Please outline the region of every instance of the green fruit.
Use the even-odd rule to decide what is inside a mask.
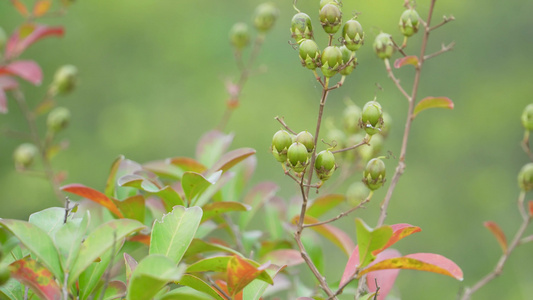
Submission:
[[[385,33],[381,32],[376,38],[373,45],[374,50],[377,56],[382,59],[387,59],[391,57],[395,50],[390,34]]]
[[[342,32],[342,36],[344,44],[348,49],[352,51],[356,51],[363,45],[364,41],[364,33],[361,25],[358,21],[354,20],[349,20],[344,24]]]
[[[339,73],[342,75],[346,76],[350,74],[356,68],[357,64],[357,59],[355,56],[355,52],[354,52],[350,50],[345,46],[341,46],[340,48],[342,55],[342,65],[339,69]]]
[[[321,10],[325,5],[330,4],[336,5],[340,7],[342,4],[340,0],[321,0],[319,4],[319,10]]]
[[[25,168],[30,166],[33,162],[39,151],[37,147],[33,144],[29,143],[25,143],[20,145],[19,145],[14,152],[13,156],[16,166],[22,167]]]
[[[383,124],[383,111],[380,104],[376,101],[368,101],[364,106],[362,112],[361,122],[362,126],[368,134],[372,135],[378,133]]]
[[[357,206],[367,198],[370,192],[370,191],[366,185],[362,182],[354,182],[349,186],[347,191],[346,193],[347,201],[351,204],[349,205]]]
[[[78,70],[75,66],[71,65],[64,65],[57,70],[54,76],[54,79],[52,85],[52,91],[56,94],[64,95],[69,93],[74,90],[77,85],[78,77]]]
[[[237,49],[240,50],[247,46],[249,44],[250,40],[250,36],[249,32],[248,27],[245,23],[238,23],[234,24],[231,30],[229,35],[231,44]]]
[[[321,8],[319,14],[319,18],[322,26],[325,32],[329,34],[333,34],[337,32],[340,27],[342,23],[342,13],[340,9],[339,5],[328,3]]]
[[[333,173],[336,167],[334,154],[330,151],[326,150],[319,152],[315,161],[315,170],[319,179],[323,181],[324,181],[330,178],[330,177]]]
[[[47,126],[50,131],[55,133],[67,127],[70,121],[71,115],[70,111],[66,108],[62,107],[57,107],[50,112],[47,119]]]
[[[522,190],[526,192],[532,190],[533,188],[533,163],[529,163],[525,165],[524,165],[520,171],[518,177],[518,182],[519,186]]]
[[[522,114],[521,118],[522,124],[525,129],[529,131],[532,131],[533,129],[533,104],[528,104],[530,105],[527,105]]]
[[[344,110],[343,115],[343,124],[344,128],[347,133],[355,133],[359,131],[360,127],[358,126],[359,124],[359,119],[360,119],[362,115],[362,111],[361,110],[357,105],[353,104],[349,104]]]
[[[303,131],[297,134],[295,141],[302,144],[306,147],[308,153],[310,153],[313,151],[314,147],[314,138],[312,134],[307,131]]]
[[[301,143],[297,142],[295,142],[289,147],[287,155],[288,160],[294,172],[299,173],[303,171],[307,165],[308,161],[308,154],[306,146]]]
[[[291,35],[295,40],[298,43],[305,39],[313,39],[313,30],[311,20],[307,14],[301,12],[294,15],[291,21]]]
[[[370,190],[376,190],[382,186],[385,182],[386,170],[385,164],[382,160],[378,158],[374,158],[369,161],[364,171],[364,175],[363,182]]]
[[[300,60],[303,66],[307,67],[309,69],[313,70],[317,68],[317,62],[319,62],[321,57],[319,48],[315,41],[308,39],[301,41],[299,48],[299,52]]]
[[[418,32],[419,27],[420,23],[420,18],[417,12],[413,9],[406,9],[402,14],[400,18],[399,24],[400,30],[404,36],[409,37],[413,35]]]
[[[327,46],[322,53],[321,59],[322,65],[321,69],[323,74],[327,77],[331,77],[335,75],[338,71],[342,63],[342,53],[339,47],[333,46]]]
[[[383,147],[384,140],[382,136],[378,134],[372,136],[371,140],[369,145],[362,145],[362,146],[358,148],[358,153],[363,161],[368,161],[372,158],[377,156],[381,151]]]
[[[287,153],[288,149],[292,143],[292,139],[291,135],[287,132],[283,130],[280,130],[274,134],[272,142],[272,147],[271,149],[273,154],[277,161],[281,162],[285,162],[287,159]]]
[[[264,32],[270,30],[273,26],[275,22],[279,15],[279,11],[276,6],[272,3],[263,3],[258,6],[255,11],[254,18],[254,24],[256,28],[260,31]]]

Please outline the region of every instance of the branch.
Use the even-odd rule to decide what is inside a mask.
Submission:
[[[395,76],[391,68],[390,63],[388,59],[385,59],[384,62],[385,62],[386,70],[389,76],[392,80],[398,89],[404,96],[409,101],[411,101],[411,97],[405,90],[401,85],[400,82]]]
[[[441,23],[430,28],[429,27],[429,31],[432,31],[450,22],[455,20],[454,16],[453,15],[448,17],[447,16],[443,16],[443,21]]]
[[[449,51],[453,50],[454,46],[455,46],[455,42],[451,42],[451,43],[447,45],[443,44],[441,46],[441,50],[440,50],[436,52],[425,56],[424,59],[425,60],[431,59],[432,58]]]
[[[356,206],[338,215],[337,216],[325,221],[315,223],[303,225],[304,229],[305,228],[327,224],[335,221],[341,218],[362,207],[367,203],[369,202],[373,194],[372,190],[369,195],[366,199]]]
[[[365,139],[362,139],[364,140],[359,143],[349,147],[333,151],[331,151],[333,154],[353,150],[361,146],[367,144],[365,145],[370,145],[369,141]]]
[[[276,116],[275,118],[286,130],[295,135],[297,134],[296,132],[289,128],[287,124],[284,121],[283,117]]]

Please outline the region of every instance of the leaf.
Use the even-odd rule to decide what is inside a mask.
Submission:
[[[111,248],[128,235],[146,227],[143,224],[135,220],[127,219],[116,219],[105,223],[96,228],[84,241],[80,248],[78,256],[72,267],[68,281],[69,285],[73,284],[84,269],[85,269],[95,260]]]
[[[237,255],[233,255],[228,262],[227,271],[227,284],[228,290],[232,296],[233,296],[240,292],[247,285],[255,279],[262,273],[268,274],[264,271],[270,264],[270,263],[257,267],[248,262],[247,260]],[[269,284],[273,284],[272,280],[269,275],[268,277],[270,280]]]
[[[29,12],[25,5],[19,0],[11,0],[11,1],[13,5],[22,16],[27,17],[29,16]]]
[[[222,154],[226,151],[233,140],[235,134],[229,134],[227,135],[217,130],[213,130],[208,132],[201,137],[197,145],[196,152],[196,157],[200,163],[206,166],[211,166],[217,161],[218,161]]]
[[[104,194],[108,197],[115,197],[115,186],[117,178],[117,173],[121,163],[125,158],[122,154],[112,163],[111,167],[106,184],[105,191],[104,189]]]
[[[0,76],[5,74],[10,75],[15,75],[35,85],[40,85],[42,81],[42,75],[43,77],[42,71],[39,65],[33,61],[27,60],[22,60],[18,61],[15,61],[7,65],[0,68]]]
[[[77,258],[78,252],[88,228],[90,217],[89,211],[87,211],[82,218],[77,218],[69,221],[61,226],[54,235],[54,242],[60,255],[60,259],[64,270],[70,270],[73,263]]]
[[[144,224],[145,214],[145,199],[143,195],[136,195],[126,199],[122,201],[115,200],[114,202],[124,216],[127,218],[136,220]]]
[[[263,261],[268,260],[273,264],[280,266],[284,266],[285,265],[289,267],[294,266],[301,264],[305,262],[301,255],[299,251],[292,249],[279,249],[271,252],[266,255],[263,259]]]
[[[58,253],[50,236],[43,230],[37,226],[30,223],[18,220],[6,219],[0,219],[0,223],[4,226],[19,239],[20,242],[49,270],[61,281],[63,280],[63,271],[60,262]]]
[[[454,107],[454,103],[449,98],[445,97],[427,97],[418,102],[414,110],[412,118],[416,117],[417,114],[424,110],[431,108],[442,108],[453,109]]]
[[[325,225],[313,226],[309,228],[313,230],[325,237],[342,250],[347,256],[351,253],[355,247],[354,243],[348,235],[340,229],[329,224],[323,224]],[[306,215],[304,219],[304,224],[309,224],[318,223],[319,221],[312,217]],[[300,216],[295,216],[292,221],[293,224],[297,224]]]
[[[399,224],[390,225],[391,229],[392,227],[393,234],[385,246],[378,250],[373,253],[375,255],[384,250],[388,248],[394,244],[398,241],[414,233],[422,231],[420,227],[411,225],[406,223],[401,223]]]
[[[349,257],[348,261],[345,266],[345,269],[341,278],[339,286],[343,285],[348,281],[355,275],[357,270],[359,267],[359,248],[357,245]]]
[[[370,292],[377,292],[376,281],[379,289],[377,300],[384,300],[389,293],[392,288],[399,273],[400,269],[393,269],[389,270],[383,270],[367,273],[367,284]],[[393,249],[387,249],[377,255],[375,260],[372,265],[384,260],[387,259],[402,256],[397,250]]]
[[[109,282],[105,291],[104,295],[102,299],[104,300],[121,299],[126,296],[127,288],[127,286],[121,281],[115,280]],[[100,299],[100,295],[102,291],[102,289],[101,289],[95,294],[94,299]]]
[[[17,300],[24,299],[24,294],[25,290],[23,285],[18,281],[13,278],[10,278],[4,285],[0,286],[0,299],[4,299]]]
[[[400,58],[396,60],[395,59],[394,67],[398,69],[406,65],[412,65],[416,68],[418,69],[419,68],[419,64],[418,57],[416,56],[408,56]]]
[[[150,299],[158,293],[160,289],[164,287],[168,282],[179,281],[183,274],[185,266],[177,267],[174,261],[165,256],[157,254],[150,254],[141,261],[139,263],[133,272],[130,282],[126,299],[129,300],[141,300]]]
[[[195,276],[188,274],[186,274],[182,276],[182,278],[177,282],[181,285],[187,286],[204,293],[212,297],[213,299],[218,300],[225,300],[217,291],[208,284],[203,281],[199,278]]]
[[[382,226],[378,228],[372,229],[359,218],[356,218],[355,222],[356,224],[356,230],[357,240],[359,248],[359,268],[364,268],[371,262],[375,259],[375,255],[385,246],[390,239],[393,233],[391,226]]]
[[[40,0],[36,2],[33,8],[33,14],[35,17],[39,17],[42,16],[47,13],[50,8],[52,3],[51,2],[50,0]]]
[[[20,55],[24,50],[37,41],[43,38],[50,36],[63,36],[64,32],[63,27],[51,27],[44,25],[24,24],[15,31],[9,39],[6,46],[5,53],[5,59],[10,60]]]
[[[199,226],[202,215],[202,211],[200,207],[192,207],[187,209],[181,206],[176,206],[172,212],[165,215],[161,221],[156,221],[153,226],[149,251],[150,254],[161,254],[171,259],[175,264],[179,263],[194,237],[195,234]]]
[[[376,299],[376,297],[375,299],[376,293],[374,292],[372,293],[366,294],[358,298],[360,300],[371,300]],[[379,296],[377,299],[380,299]],[[381,294],[381,289],[380,292]]]
[[[7,105],[7,97],[5,93],[5,91],[11,90],[14,89],[18,87],[18,83],[16,80],[9,76],[0,76],[0,113],[6,113],[8,112]]]
[[[168,161],[170,164],[178,167],[185,172],[190,171],[200,173],[202,173],[208,169],[204,166],[204,165],[197,161],[191,158],[185,157],[176,157],[174,158],[170,158]]]
[[[29,287],[39,298],[49,300],[57,300],[61,299],[61,291],[59,286],[54,279],[52,273],[38,262],[29,257],[25,257],[10,264],[9,269],[11,273],[11,276],[23,284]]]
[[[248,205],[237,202],[229,201],[227,202],[216,202],[204,205],[202,208],[203,212],[202,223],[218,215],[233,211],[248,211],[252,208]]]
[[[488,222],[484,222],[484,226],[494,235],[501,247],[504,254],[507,253],[507,247],[508,249],[507,241],[506,237],[504,233],[497,223],[490,221],[486,221]]]
[[[131,278],[132,273],[135,269],[137,267],[138,263],[133,257],[126,253],[123,254],[123,255],[125,263],[126,274],[127,285],[129,285],[129,282]]]
[[[306,212],[306,215],[316,218],[321,216],[330,210],[346,200],[345,196],[341,194],[328,194],[330,195],[325,195],[318,198],[309,206]]]
[[[238,255],[242,255],[237,251],[228,247],[213,243],[209,243],[201,239],[194,238],[196,239],[193,239],[186,252],[184,255],[186,257],[194,255],[201,253],[210,252],[225,252]]]
[[[225,154],[215,163],[211,169],[212,172],[220,171],[225,172],[243,160],[256,153],[255,149],[249,148],[241,148],[232,151]]]
[[[97,203],[105,207],[119,218],[124,218],[123,214],[119,210],[113,201],[104,194],[98,191],[80,184],[72,184],[61,187],[61,190],[75,194],[81,196]]]
[[[358,275],[358,278],[370,272],[379,270],[392,269],[407,269],[432,272],[449,276],[461,281],[463,280],[463,272],[455,263],[443,256],[431,253],[416,253],[400,257],[387,259],[361,270]]]
[[[218,172],[213,174],[208,180],[202,175],[198,173],[192,172],[185,172],[182,177],[182,181],[181,184],[184,192],[190,204],[192,204],[194,199],[198,196],[202,194],[206,189],[212,185],[219,179],[222,172]]]
[[[160,297],[156,298],[158,300],[180,300],[184,299],[191,300],[213,300],[213,297],[211,297],[207,294],[196,290],[190,287],[186,286],[181,287],[177,288],[166,293]],[[214,298],[217,299],[224,299],[222,298]]]
[[[46,232],[49,236],[53,238],[55,234],[63,224],[65,213],[65,209],[58,207],[51,207],[35,213],[31,214],[29,218],[29,223],[33,224],[37,226]]]
[[[247,213],[240,215],[239,224],[240,229],[244,230],[248,224],[254,217],[255,215],[264,204],[274,197],[279,188],[276,183],[270,182],[262,182],[253,187],[250,192],[246,195],[244,199],[244,203],[251,206],[253,208]]]
[[[229,201],[241,198],[243,190],[248,187],[248,184],[255,170],[257,164],[257,160],[256,156],[250,156],[243,160],[239,165],[232,169],[232,172],[236,174],[228,183],[223,186],[222,191],[222,196],[225,201]]]
[[[108,268],[111,262],[112,256],[114,258],[117,252],[119,251],[123,244],[122,241],[116,246],[109,249],[100,255],[98,259],[90,264],[80,275],[77,281],[78,288],[80,292],[79,299],[82,300],[86,300],[90,298],[93,293],[94,289],[106,278],[102,276]]]
[[[180,205],[185,205],[180,195],[173,189],[169,186],[161,187],[155,182],[142,176],[135,174],[131,174],[129,175],[125,175],[118,179],[118,185],[121,186],[133,187],[151,194],[157,195],[162,199],[164,204],[167,211],[171,211],[173,206]]]
[[[251,283],[246,286],[243,290],[243,299],[250,300],[260,300],[265,291],[269,284],[266,282],[259,280],[253,280]],[[267,271],[272,278],[273,278],[281,271],[286,267],[284,266],[282,267],[281,267],[276,270],[267,270]]]
[[[529,215],[533,217],[533,201],[529,201],[528,203],[529,211]]]

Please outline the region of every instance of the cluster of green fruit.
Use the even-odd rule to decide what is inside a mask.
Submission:
[[[520,188],[525,192],[533,190],[533,163],[531,162],[523,166],[520,171],[518,177],[518,183]],[[526,131],[525,133],[527,137],[529,137],[529,132],[533,130],[533,104],[528,104],[524,110],[521,117],[521,122],[523,126]]]
[[[403,12],[400,18],[399,25],[400,31],[404,36],[404,40],[402,48],[405,46],[407,39],[417,33],[419,28],[420,22],[420,18],[417,12],[413,8],[409,8]],[[382,32],[376,36],[373,46],[375,52],[378,57],[382,59],[389,59],[392,55],[396,48],[392,39],[391,35],[387,33]]]
[[[274,26],[275,22],[279,15],[279,11],[274,4],[270,3],[264,3],[259,5],[256,9],[254,13],[253,18],[254,27],[262,34],[270,30]],[[244,48],[250,44],[250,32],[246,23],[240,22],[235,24],[230,31],[230,41],[233,47],[238,51],[240,51]]]

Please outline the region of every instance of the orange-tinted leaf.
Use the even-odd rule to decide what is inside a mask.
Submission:
[[[150,240],[151,236],[150,235],[138,234],[134,236],[133,236],[127,239],[130,241],[134,241],[142,243],[148,246],[150,246]]]
[[[339,204],[345,201],[346,197],[341,194],[330,194],[328,195],[322,196],[316,199],[307,210],[306,214],[312,217],[318,218]]]
[[[302,257],[300,252],[294,249],[279,249],[273,251],[269,253],[262,259],[263,261],[268,260],[273,264],[280,266],[295,266],[301,264],[305,262]]]
[[[258,267],[256,267],[243,258],[235,254],[228,262],[227,271],[227,286],[229,293],[233,296],[240,292],[243,288],[255,279],[270,265],[269,263]],[[271,281],[270,284],[274,284]]]
[[[177,166],[183,170],[184,172],[186,171],[190,171],[200,173],[201,173],[208,169],[204,166],[204,165],[197,161],[191,158],[185,157],[177,157],[173,158],[170,158],[169,161],[170,164]]]
[[[505,252],[506,254],[508,246],[506,237],[504,233],[497,223],[490,221],[486,221],[488,222],[484,222],[484,226],[494,235],[500,245],[504,254]]]
[[[234,166],[238,163],[257,152],[251,148],[241,148],[229,152],[225,154],[215,163],[211,169],[211,173],[221,170],[225,172]]]
[[[454,103],[449,98],[445,97],[427,97],[418,102],[414,110],[413,114],[413,118],[419,113],[424,110],[431,108],[442,108],[453,109],[454,107]]]
[[[529,208],[529,212],[530,216],[533,216],[533,201],[529,201],[528,204]]]
[[[373,252],[374,256],[375,255],[384,250],[388,248],[397,242],[405,237],[417,232],[418,232],[422,231],[420,227],[411,225],[406,223],[399,223],[401,224],[396,224],[389,226],[393,229],[393,234],[386,245],[382,248]]]
[[[221,280],[217,280],[216,279],[215,284],[218,285],[221,290],[227,295],[231,295],[231,294],[228,289],[227,283]],[[243,300],[243,295],[242,291],[232,297],[233,300]],[[224,296],[221,292],[217,291],[217,292],[220,296]],[[222,297],[225,299],[226,299],[226,297]]]
[[[13,5],[22,16],[27,17],[29,14],[29,12],[25,5],[20,1],[18,0],[11,0],[11,1]]]
[[[28,256],[10,264],[9,269],[11,273],[11,276],[23,284],[28,286],[39,298],[49,300],[57,300],[61,299],[61,292],[60,288],[56,282],[52,273],[38,262]]]
[[[62,27],[51,27],[44,25],[40,25],[26,24],[21,26],[18,30],[13,33],[8,42],[6,46],[5,55],[5,59],[10,59],[14,58],[18,56],[28,47],[32,44],[41,39],[48,36],[61,36],[65,33]]]
[[[309,228],[317,232],[328,239],[342,250],[347,256],[355,249],[355,245],[349,236],[344,232],[338,228],[333,226],[329,224],[323,224],[325,225],[313,226]],[[312,217],[306,215],[304,219],[304,224],[309,224],[318,223],[319,221]],[[299,221],[299,216],[295,216],[292,221],[295,225]]]
[[[137,220],[144,224],[146,206],[145,205],[145,199],[143,195],[136,195],[126,199],[122,201],[114,200],[113,201],[120,211],[126,218]]]
[[[35,17],[39,17],[47,13],[51,6],[52,2],[49,0],[41,0],[36,2],[33,8],[33,14]]]
[[[109,198],[104,194],[98,191],[80,184],[72,184],[61,187],[61,190],[75,194],[81,196],[97,203],[105,207],[119,218],[124,218],[123,214],[119,210],[115,204],[112,199]]]
[[[455,263],[443,256],[431,253],[415,253],[417,254],[412,254],[401,257],[387,259],[361,270],[358,274],[358,278],[370,272],[374,271],[392,269],[407,269],[432,272],[449,276],[461,281],[463,280],[463,272]]]
[[[42,71],[38,64],[33,61],[25,60],[19,60],[21,61],[16,61],[6,66],[0,68],[0,75],[8,74],[9,75],[15,75],[35,85],[40,85],[42,81]]]
[[[395,61],[394,66],[396,68],[400,68],[406,65],[412,65],[416,67],[414,68],[418,68],[419,63],[418,58],[417,56],[407,56],[398,59]]]
[[[400,269],[392,269],[388,270],[383,270],[367,273],[367,284],[370,292],[376,292],[379,286],[379,291],[376,300],[384,300],[392,288],[399,273]],[[387,249],[377,255],[375,261],[370,264],[373,265],[377,263],[386,259],[402,256],[397,250],[393,249]]]
[[[218,215],[229,212],[234,211],[248,211],[252,208],[250,206],[239,202],[231,201],[223,202],[216,202],[207,204],[202,206],[203,214],[202,219],[202,223]]]

